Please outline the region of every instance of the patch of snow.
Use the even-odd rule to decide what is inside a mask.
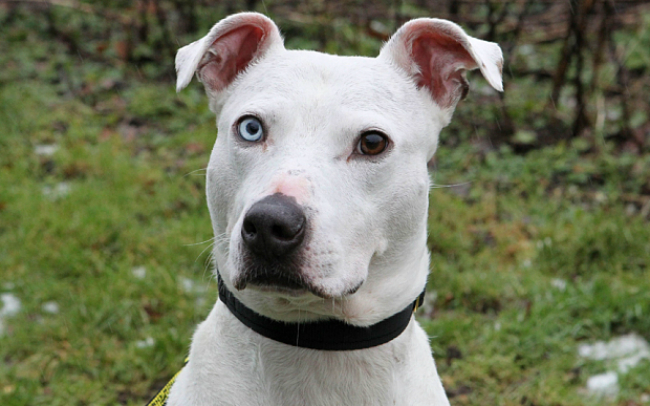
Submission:
[[[565,280],[557,278],[555,278],[551,280],[551,285],[557,289],[561,291],[565,291],[567,286],[567,282]]]
[[[54,155],[59,148],[59,145],[55,144],[38,144],[40,145],[35,145],[34,150],[34,152],[36,155],[49,157],[50,156]]]
[[[2,302],[2,306],[0,309],[0,336],[4,334],[5,328],[4,322],[4,318],[17,314],[20,310],[21,306],[21,302],[16,296],[11,293],[4,293],[0,295],[0,301]]]
[[[42,304],[42,310],[47,313],[54,314],[58,314],[59,312],[59,306],[56,302],[52,301],[49,301]]]
[[[201,285],[197,285],[195,281],[189,278],[183,277],[180,278],[180,283],[183,290],[187,293],[199,293],[197,294],[205,293],[207,289],[207,287]]]
[[[605,373],[592,376],[587,380],[587,389],[590,394],[598,396],[605,396],[612,397],[617,395],[619,390],[618,380],[618,376],[616,372],[612,371],[609,371]]]
[[[131,270],[133,276],[138,279],[144,279],[146,276],[146,268],[143,266],[139,266],[134,268]]]
[[[604,341],[599,341],[593,344],[582,344],[578,346],[578,353],[580,357],[595,360],[603,360],[607,358],[607,345]]]
[[[611,360],[615,361],[619,372],[626,373],[644,359],[650,359],[650,344],[642,337],[633,333],[615,338],[606,343],[601,341],[591,344],[583,344],[578,347],[578,353],[581,357],[594,360]]]
[[[631,356],[622,358],[617,361],[617,366],[619,371],[624,374],[641,362],[644,359],[650,359],[650,354],[646,353],[638,353]]]
[[[643,403],[650,403],[650,394],[645,393],[641,395],[640,400]]]
[[[143,340],[136,341],[135,345],[136,345],[137,348],[147,348],[151,347],[155,344],[155,340],[151,337],[148,337]]]
[[[0,302],[1,300],[3,305],[0,311],[0,318],[9,317],[7,316],[12,316],[18,313],[21,307],[21,302],[16,296],[11,293],[5,293],[0,295]]]
[[[189,293],[193,292],[194,288],[194,281],[188,278],[184,277],[180,279],[180,282],[182,287],[185,292]]]
[[[644,359],[650,359],[650,344],[642,337],[634,333],[614,338],[608,342],[598,341],[592,344],[583,344],[578,347],[578,353],[580,357],[587,359],[601,361],[609,361],[609,363],[616,367],[616,371],[611,370],[604,373],[592,376],[587,381],[587,391],[593,395],[613,397],[617,395],[619,389],[618,382],[618,378],[619,374],[625,374],[632,368]]]
[[[43,195],[50,198],[55,199],[66,196],[70,193],[71,187],[69,183],[65,182],[61,182],[54,186],[55,187],[45,186],[42,189]]]
[[[195,301],[195,306],[198,308],[202,308],[206,306],[207,300],[203,297],[198,297]]]

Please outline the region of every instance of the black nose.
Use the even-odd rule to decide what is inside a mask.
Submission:
[[[306,220],[304,212],[296,202],[294,198],[277,193],[266,197],[254,204],[247,212],[244,219],[241,233],[243,240],[251,251],[268,259],[276,259],[289,253],[299,246],[304,240]]]

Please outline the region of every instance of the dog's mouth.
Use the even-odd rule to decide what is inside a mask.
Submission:
[[[238,290],[243,290],[249,287],[266,292],[276,292],[296,296],[306,294],[310,292],[319,296],[319,290],[306,278],[301,270],[302,265],[302,261],[295,256],[290,256],[283,260],[271,261],[260,258],[258,256],[249,254],[244,256],[242,271],[239,275],[233,282],[234,287]]]
[[[241,290],[251,287],[264,291],[273,291],[283,293],[288,293],[294,295],[304,293],[311,291],[310,286],[302,278],[290,276],[270,271],[272,272],[263,272],[247,273],[234,281],[234,288]]]
[[[294,297],[311,294],[324,299],[328,299],[344,297],[354,293],[363,285],[363,281],[343,292],[332,292],[326,289],[319,284],[307,277],[302,269],[300,261],[291,261],[270,263],[266,261],[260,261],[247,255],[244,258],[243,265],[243,270],[233,281],[233,286],[239,291],[250,288],[267,293],[277,293],[288,296]]]
[[[247,288],[251,288],[266,293],[276,293],[292,297],[302,296],[310,293],[323,299],[331,299],[345,297],[353,294],[361,288],[363,281],[340,294],[333,294],[318,286],[302,278],[297,278],[290,276],[271,273],[259,274],[237,278],[234,282],[234,287],[238,290],[243,290]]]

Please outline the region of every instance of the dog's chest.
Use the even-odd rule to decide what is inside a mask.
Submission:
[[[343,352],[314,351],[289,346],[263,339],[232,318],[228,313],[215,310],[195,333],[190,362],[179,378],[170,396],[170,406],[183,405],[235,405],[239,406],[258,405],[407,405],[431,404],[432,395],[426,377],[430,371],[421,371],[422,362],[415,362],[419,356],[410,339],[371,349]],[[422,404],[416,399],[422,396],[429,400]]]
[[[265,361],[258,370],[259,376],[270,399],[274,399],[277,405],[293,405],[304,404],[307,398],[310,405],[334,405],[351,404],[360,405],[399,404],[398,399],[403,396],[399,393],[401,377],[399,364],[402,362],[392,354],[382,357],[377,354],[364,355],[364,350],[343,354],[339,352],[303,351],[289,358],[276,352],[265,354]],[[387,348],[385,352],[393,352]]]

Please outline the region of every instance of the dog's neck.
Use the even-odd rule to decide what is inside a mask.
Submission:
[[[426,333],[413,321],[401,335],[387,344],[359,351],[321,351],[301,348],[280,343],[260,335],[240,322],[221,301],[217,302],[206,321],[199,326],[192,341],[190,362],[179,377],[177,394],[172,390],[169,404],[213,405],[216,399],[226,405],[304,405],[306,399],[315,406],[353,404],[358,405],[425,405],[448,406],[435,369],[421,368],[422,362],[433,363]]]
[[[371,348],[391,341],[402,333],[410,323],[413,314],[423,302],[425,294],[424,290],[415,300],[402,310],[391,316],[379,322],[367,327],[357,327],[335,319],[331,319],[305,323],[287,323],[274,320],[258,314],[247,307],[232,294],[226,287],[219,273],[217,271],[219,298],[227,307],[234,316],[245,325],[264,337],[286,344],[304,348],[331,351],[344,351]]]

